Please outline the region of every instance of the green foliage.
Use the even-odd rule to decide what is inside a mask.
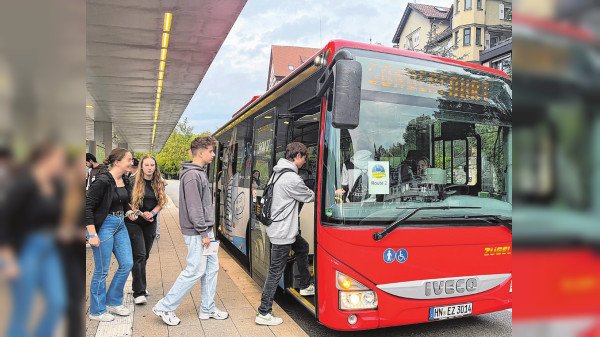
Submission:
[[[209,131],[205,131],[200,134],[194,134],[193,126],[190,126],[186,116],[180,123],[179,122],[168,139],[160,153],[150,153],[156,158],[162,174],[168,177],[178,176],[181,166],[181,162],[183,161],[192,160],[188,153],[191,141],[197,137],[202,136],[208,136],[212,135]],[[148,153],[136,153],[135,157],[139,159]]]

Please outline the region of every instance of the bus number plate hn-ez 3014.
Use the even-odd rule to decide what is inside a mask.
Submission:
[[[465,303],[461,304],[444,306],[430,307],[429,316],[429,320],[439,320],[453,318],[470,315],[472,314],[472,303]]]

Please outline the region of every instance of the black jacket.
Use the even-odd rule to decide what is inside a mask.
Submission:
[[[95,181],[91,184],[86,197],[85,216],[85,226],[94,224],[97,232],[106,218],[110,209],[114,193],[116,193],[116,182],[110,172],[102,172],[96,177]],[[128,191],[128,201],[131,197],[130,192],[129,179],[125,176],[123,176],[123,180],[127,191]],[[125,208],[125,211],[131,210],[129,202]]]

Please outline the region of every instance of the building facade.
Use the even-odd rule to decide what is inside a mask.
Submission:
[[[409,50],[422,50],[430,37],[437,38],[451,28],[451,20],[452,12],[451,8],[410,3],[407,6],[393,39],[393,42],[397,48]]]
[[[479,53],[485,49],[491,48],[512,37],[512,0],[508,1],[494,0],[454,0],[454,10],[452,24],[453,43],[457,47],[454,54],[466,61],[479,63]]]
[[[505,1],[501,0],[450,0],[454,1],[449,8],[443,7],[409,3],[393,38],[393,42],[397,48],[427,52],[475,63],[480,63],[480,52],[496,46],[512,37],[512,0]],[[424,48],[430,35],[437,49],[433,50]],[[443,49],[452,49],[451,55],[438,53]]]
[[[271,48],[271,53],[268,76],[267,87],[267,91],[274,86],[285,77],[291,73],[312,56],[320,50],[316,48],[312,48],[289,46],[279,46],[273,45]]]

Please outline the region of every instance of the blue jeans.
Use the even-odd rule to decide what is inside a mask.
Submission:
[[[176,310],[181,303],[183,299],[197,282],[201,280],[201,295],[202,299],[201,308],[201,312],[208,313],[212,312],[216,309],[214,298],[216,291],[219,264],[217,255],[202,255],[204,248],[201,243],[202,239],[200,235],[194,236],[184,235],[184,239],[188,249],[188,254],[186,260],[187,266],[180,274],[167,295],[156,304],[156,309],[167,312]],[[208,235],[213,241],[214,235],[211,230]]]
[[[13,310],[8,331],[8,337],[30,336],[27,330],[33,301],[38,289],[42,291],[46,303],[46,307],[36,329],[35,336],[51,336],[55,334],[55,328],[67,305],[65,281],[59,253],[54,238],[48,234],[32,234],[25,242],[18,259],[21,274],[19,278],[11,282],[13,301]]]
[[[93,315],[101,315],[107,311],[106,305],[114,306],[118,306],[122,304],[124,286],[130,271],[133,265],[132,251],[129,236],[124,221],[124,217],[120,217],[108,215],[100,229],[98,235],[100,239],[100,243],[99,247],[92,247],[94,259],[94,271],[90,286],[90,313]],[[117,270],[107,291],[106,284],[112,253],[114,253],[119,265]]]

